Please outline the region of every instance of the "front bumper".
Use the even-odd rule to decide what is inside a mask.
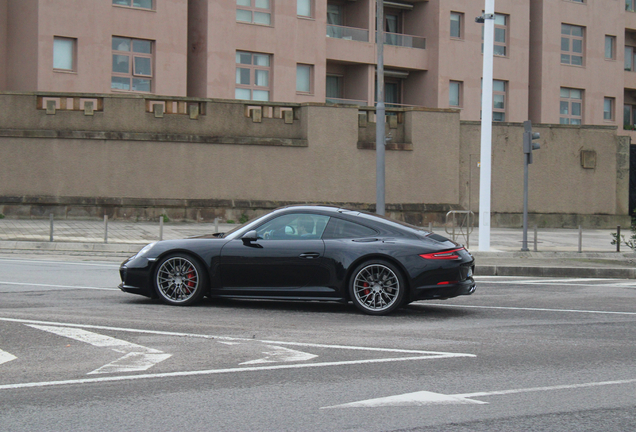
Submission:
[[[117,287],[121,290],[128,293],[138,294],[148,297],[156,298],[157,296],[155,291],[152,287],[151,281],[152,277],[152,267],[150,261],[142,257],[132,257],[121,264],[119,271],[122,283]]]

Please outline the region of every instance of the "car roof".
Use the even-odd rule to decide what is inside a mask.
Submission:
[[[358,222],[364,222],[359,219],[361,219],[376,226],[381,226],[386,229],[392,230],[396,230],[403,233],[415,234],[420,236],[424,233],[428,234],[428,231],[423,228],[373,213],[361,210],[356,210],[333,205],[311,204],[299,204],[297,205],[291,205],[280,208],[274,211],[290,210],[297,211],[317,211],[329,213],[338,213],[344,216],[350,216],[357,219]]]

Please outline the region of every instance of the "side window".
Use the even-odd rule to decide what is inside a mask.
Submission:
[[[276,218],[264,224],[256,230],[259,238],[270,240],[299,240],[320,239],[329,220],[328,216],[312,214],[288,214]]]
[[[372,229],[356,223],[332,217],[324,232],[323,239],[359,238],[375,236],[378,233]]]

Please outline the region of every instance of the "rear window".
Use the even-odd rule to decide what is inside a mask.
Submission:
[[[359,238],[370,237],[377,235],[377,232],[373,229],[367,227],[356,223],[332,217],[329,222],[323,234],[323,239]]]

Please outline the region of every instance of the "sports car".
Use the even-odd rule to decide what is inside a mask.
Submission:
[[[191,305],[206,297],[351,302],[364,313],[375,315],[387,314],[413,301],[431,299],[442,299],[471,294],[476,290],[473,277],[474,259],[464,247],[442,236],[411,225],[370,213],[331,206],[314,206],[303,205],[280,208],[246,223],[226,233],[179,240],[169,240],[150,243],[120,266],[121,283],[119,288],[123,291],[160,299],[170,305]]]

